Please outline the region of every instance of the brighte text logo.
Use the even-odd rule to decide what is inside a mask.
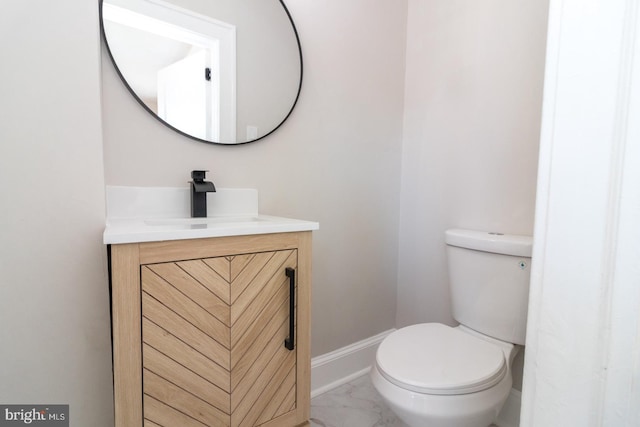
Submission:
[[[41,427],[69,427],[69,405],[0,405],[0,427],[5,427],[25,425],[31,425]]]
[[[45,409],[38,411],[34,408],[25,412],[24,409],[15,412],[11,411],[7,408],[5,408],[5,421],[22,421],[26,424],[30,424],[34,421],[47,421],[47,412]]]

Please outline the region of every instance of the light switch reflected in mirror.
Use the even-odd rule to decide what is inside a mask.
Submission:
[[[239,144],[261,139],[273,132],[288,118],[298,99],[302,78],[302,56],[297,32],[286,6],[278,0],[113,0],[102,0],[101,7],[103,36],[111,58],[121,78],[131,93],[149,113],[177,132],[203,142],[226,144]]]

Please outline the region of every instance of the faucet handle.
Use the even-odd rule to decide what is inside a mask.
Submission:
[[[206,172],[208,172],[208,170],[193,170],[191,173],[191,178],[196,182],[203,182],[206,177]]]

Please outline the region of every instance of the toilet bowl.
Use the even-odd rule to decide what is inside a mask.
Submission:
[[[437,323],[428,323],[409,326],[390,334],[380,345],[370,374],[373,385],[393,412],[410,427],[487,427],[496,419],[508,396],[512,386],[511,363],[520,347],[489,338],[462,326],[454,328]]]
[[[512,386],[511,366],[515,356],[525,342],[532,241],[532,237],[456,229],[445,233],[453,316],[461,325],[452,327],[437,323],[423,323],[399,329],[385,338],[378,348],[370,374],[374,386],[393,412],[410,427],[487,427],[495,421],[509,394]]]

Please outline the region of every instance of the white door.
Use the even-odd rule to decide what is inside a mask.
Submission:
[[[551,0],[537,194],[532,271],[520,427],[640,427],[640,220],[640,48],[640,9],[638,0],[597,0],[581,1]]]
[[[206,69],[211,69],[210,65],[209,54],[207,50],[201,50],[158,71],[158,114],[161,118],[172,126],[186,133],[202,139],[218,140],[217,112],[213,112],[212,93],[212,86],[215,79],[206,79]]]

